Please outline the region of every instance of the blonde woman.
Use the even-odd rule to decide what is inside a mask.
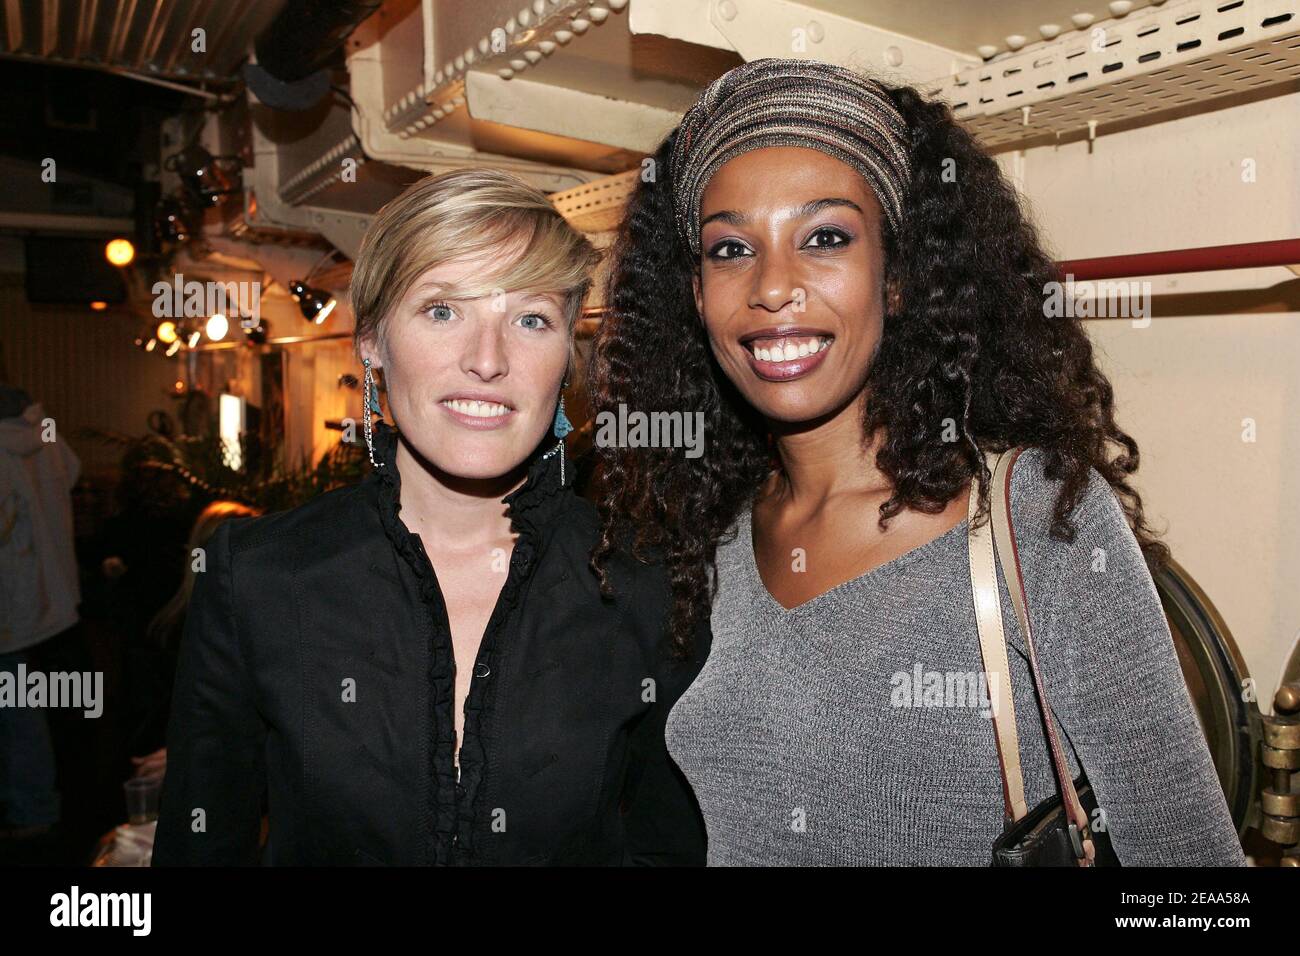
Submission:
[[[285,513],[226,523],[215,535],[192,603],[182,644],[154,865],[254,863],[265,793],[271,864],[391,864],[400,865],[702,863],[704,831],[691,793],[663,748],[664,715],[699,668],[666,652],[668,581],[660,568],[624,559],[613,562],[612,597],[604,597],[588,562],[599,531],[594,508],[572,491],[573,467],[565,458],[562,388],[572,372],[574,327],[597,255],[538,191],[509,175],[488,170],[460,170],[420,181],[382,210],[364,239],[351,284],[356,349],[366,371],[365,431],[374,468],[364,481]],[[393,427],[375,420],[381,378]]]

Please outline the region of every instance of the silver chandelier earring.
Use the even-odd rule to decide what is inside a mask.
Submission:
[[[569,385],[567,377],[562,387],[553,423],[553,435],[558,439],[555,447],[543,455],[543,459],[548,459],[558,453],[560,457],[560,483],[562,488],[565,482],[565,464],[564,439],[574,429],[565,412],[564,396],[563,392]]]
[[[363,361],[364,371],[363,427],[370,460],[374,467],[383,467],[383,463],[375,460],[372,426],[372,414],[382,418],[382,411],[379,401],[378,389],[375,383],[371,360],[366,357]]]

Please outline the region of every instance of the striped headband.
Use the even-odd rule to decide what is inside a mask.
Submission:
[[[710,179],[725,162],[749,150],[774,146],[794,146],[816,149],[854,168],[869,183],[895,233],[899,230],[910,171],[907,124],[880,84],[842,67],[813,60],[764,58],[740,65],[715,80],[683,117],[672,154],[672,173],[676,226],[683,241],[697,259],[700,254],[699,213],[701,197]]]

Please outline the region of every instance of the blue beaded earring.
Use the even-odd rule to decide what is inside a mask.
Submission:
[[[556,447],[542,456],[545,460],[558,453],[560,457],[560,483],[563,487],[565,480],[565,469],[564,438],[573,431],[573,427],[565,412],[564,396],[563,392],[568,386],[567,378],[562,387],[553,423],[553,434],[557,439]]]
[[[375,460],[374,453],[374,447],[372,433],[372,414],[382,418],[382,411],[379,401],[379,394],[374,379],[371,360],[365,357],[363,364],[365,369],[363,387],[365,395],[363,402],[363,417],[364,435],[372,465],[376,467],[383,467],[383,463]]]

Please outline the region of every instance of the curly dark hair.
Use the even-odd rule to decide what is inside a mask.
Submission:
[[[1115,422],[1112,386],[1095,364],[1090,341],[1077,317],[1045,317],[1044,285],[1060,278],[999,167],[941,102],[927,100],[909,86],[884,86],[910,129],[911,181],[898,235],[882,221],[886,287],[898,293],[866,382],[865,438],[880,435],[876,464],[891,482],[892,495],[880,508],[881,527],[904,508],[939,513],[978,471],[984,481],[976,523],[987,520],[989,478],[982,452],[1037,445],[1046,452],[1045,475],[1062,481],[1050,533],[1071,542],[1077,532],[1070,518],[1094,467],[1108,480],[1152,569],[1166,561],[1169,550],[1146,524],[1141,498],[1127,480],[1139,467],[1138,445]],[[693,299],[692,278],[697,266],[675,232],[670,167],[674,130],[654,155],[656,176],[644,177],[631,197],[614,251],[606,298],[607,312],[597,332],[589,372],[593,414],[626,406],[703,412],[710,453],[692,460],[671,449],[599,447],[594,491],[603,529],[590,563],[607,590],[606,561],[618,545],[629,546],[636,558],[665,561],[672,587],[671,635],[677,653],[690,653],[692,632],[707,618],[716,585],[715,548],[778,463],[765,424],[724,375],[713,356]],[[944,441],[934,424],[953,419],[960,440]]]

